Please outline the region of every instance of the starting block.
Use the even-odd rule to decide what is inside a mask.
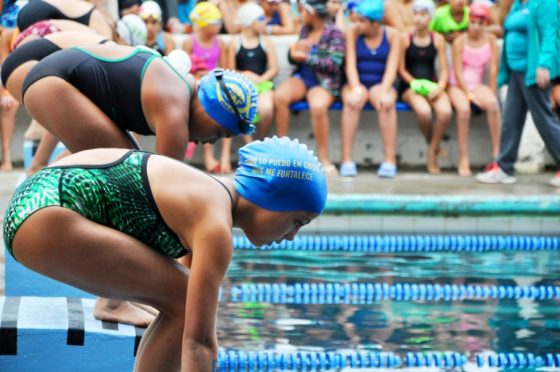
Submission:
[[[119,323],[105,322],[97,320],[92,315],[94,300],[69,297],[56,298],[36,297],[0,297],[0,371],[20,372],[37,371],[48,372],[79,371],[83,372],[116,371],[132,371],[137,349],[145,329]]]

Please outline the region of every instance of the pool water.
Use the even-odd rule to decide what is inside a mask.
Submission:
[[[317,304],[242,302],[230,298],[228,289],[246,283],[284,283],[321,282],[344,283],[419,283],[496,286],[560,285],[559,253],[551,251],[521,252],[376,254],[349,252],[317,252],[237,250],[223,287],[224,293],[219,312],[218,335],[221,347],[251,351],[342,351],[347,350],[396,352],[452,351],[474,356],[485,351],[530,353],[541,355],[560,352],[560,308],[557,300],[543,299],[417,300],[373,300],[366,303],[351,303]]]

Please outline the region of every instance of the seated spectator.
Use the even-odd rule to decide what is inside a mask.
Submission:
[[[259,139],[264,138],[273,118],[273,80],[278,71],[274,50],[274,46],[270,40],[262,35],[265,25],[264,9],[257,4],[250,2],[239,7],[237,23],[241,25],[243,31],[239,35],[232,37],[228,47],[228,67],[236,70],[253,82],[258,94],[258,105],[255,123],[258,130],[257,135]],[[231,173],[231,138],[222,138],[222,154],[220,160],[220,173]],[[246,144],[253,140],[252,136],[242,136]]]
[[[344,9],[342,5],[342,0],[328,0],[327,5],[328,11],[331,17],[331,21],[335,23],[341,30],[345,30]]]
[[[346,56],[345,65],[348,84],[342,89],[342,98],[344,105],[341,121],[342,161],[340,168],[340,176],[357,176],[356,164],[352,160],[352,149],[355,136],[360,120],[360,114],[365,103],[369,102],[373,105],[377,112],[381,137],[384,148],[384,159],[377,172],[380,177],[392,178],[396,176],[396,149],[397,127],[396,105],[397,93],[394,87],[400,53],[400,33],[396,29],[382,25],[383,13],[383,0],[368,0],[360,3],[356,9],[359,21],[348,29],[346,36]]]
[[[108,38],[112,37],[113,33],[112,29],[113,23],[110,19],[93,5],[87,1],[77,0],[35,0],[30,2],[21,9],[17,19],[17,25],[19,30],[23,30],[35,23],[42,20],[63,19],[72,20],[92,28],[100,34]]]
[[[431,21],[430,26],[430,30],[443,34],[447,41],[450,43],[467,29],[469,24],[467,0],[449,0],[448,4],[440,6],[436,11]]]
[[[329,19],[327,0],[308,0],[302,4],[303,26],[298,41],[291,46],[288,55],[289,61],[296,66],[296,70],[292,77],[284,81],[276,90],[274,96],[274,103],[277,133],[280,137],[288,134],[290,112],[288,107],[291,103],[306,98],[309,105],[312,125],[318,149],[318,158],[323,165],[326,173],[330,175],[336,175],[336,168],[331,162],[329,156],[329,122],[328,111],[331,105],[339,95],[343,79],[343,69],[345,44],[344,35]]]
[[[499,132],[501,117],[499,103],[497,97],[497,75],[499,60],[495,36],[485,32],[485,26],[489,21],[490,12],[488,7],[481,3],[475,3],[470,7],[468,32],[456,38],[453,44],[453,72],[450,78],[449,94],[457,116],[457,139],[459,150],[458,172],[460,176],[471,176],[468,148],[468,139],[471,111],[471,104],[486,112],[492,147],[491,152],[493,161],[486,167],[491,170],[494,166],[499,149]],[[483,83],[486,68],[488,72],[488,84]]]
[[[291,9],[289,4],[280,0],[260,0],[259,4],[264,10],[266,18],[266,26],[265,30],[267,34],[276,35],[295,34],[296,30],[294,21],[291,15]]]
[[[384,23],[390,26],[397,28],[399,31],[408,33],[409,32],[414,32],[415,28],[415,24],[414,19],[412,8],[413,0],[385,0],[384,19]]]
[[[500,136],[500,149],[496,167],[483,173],[477,174],[477,180],[482,183],[501,184],[511,184],[516,182],[514,165],[517,159],[520,142],[528,109],[531,113],[534,123],[557,167],[557,174],[548,182],[555,187],[560,187],[560,121],[553,111],[550,102],[551,82],[560,76],[560,68],[558,64],[560,57],[559,21],[558,16],[558,0],[542,0],[536,1],[514,0],[504,23],[504,40],[498,78],[498,86],[509,84],[504,109],[504,115]],[[510,6],[506,3],[506,9]]]
[[[173,38],[171,34],[162,30],[162,14],[160,6],[154,1],[149,0],[143,2],[139,10],[139,15],[145,23],[147,28],[147,35],[146,46],[147,46],[157,51],[162,55],[168,55],[171,51],[175,49],[175,46]]]
[[[278,75],[278,64],[276,58],[274,46],[269,37],[261,35],[264,27],[264,11],[259,5],[252,3],[247,3],[240,8],[238,14],[238,22],[242,27],[242,33],[231,39],[228,49],[228,66],[240,72],[253,82],[259,95],[258,100],[258,115],[257,136],[259,140],[265,137],[272,121],[274,105],[273,98],[273,79]]]
[[[186,37],[183,44],[183,50],[195,59],[195,64],[192,65],[199,70],[194,75],[202,78],[204,70],[209,71],[217,67],[226,67],[226,46],[218,37],[222,24],[222,14],[216,5],[209,2],[202,2],[197,4],[191,13],[190,18],[194,26],[194,32]],[[220,164],[214,155],[213,144],[204,144],[204,157],[205,169],[209,172],[216,173],[220,173]],[[204,62],[204,68],[200,69],[202,62]]]
[[[471,4],[480,3],[485,5],[489,8],[490,12],[489,22],[486,26],[486,32],[490,33],[499,38],[503,37],[503,32],[502,23],[500,20],[500,9],[497,0],[473,0]]]
[[[409,104],[416,114],[421,131],[428,144],[428,157],[427,169],[430,174],[437,174],[441,172],[436,159],[446,154],[440,147],[441,142],[452,115],[450,102],[445,90],[449,76],[446,53],[446,42],[442,35],[429,31],[429,22],[435,11],[435,6],[432,0],[414,0],[413,7],[416,29],[414,33],[403,35],[404,53],[399,70],[402,81],[401,91],[403,101]],[[436,116],[435,124],[432,126],[432,109]],[[436,72],[435,65],[436,59],[439,67],[439,78]]]

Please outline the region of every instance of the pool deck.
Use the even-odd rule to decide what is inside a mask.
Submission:
[[[432,197],[463,197],[470,200],[478,198],[488,200],[495,196],[497,200],[503,198],[508,198],[512,200],[520,200],[540,197],[560,203],[560,188],[554,188],[548,184],[549,179],[553,176],[553,172],[549,171],[533,175],[519,175],[517,184],[511,185],[484,185],[477,183],[474,177],[465,178],[459,177],[453,172],[445,172],[440,175],[434,176],[418,171],[401,171],[395,179],[382,179],[376,176],[374,168],[360,169],[360,174],[355,178],[347,178],[335,177],[329,178],[329,194],[335,198],[345,198],[355,194],[375,196],[378,200],[385,195],[395,198],[408,196],[415,197],[421,196]],[[0,199],[1,219],[14,190],[17,179],[24,172],[20,167],[11,172],[0,172]],[[4,294],[4,250],[0,250],[0,296]]]

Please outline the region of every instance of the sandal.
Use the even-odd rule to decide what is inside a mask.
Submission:
[[[386,178],[395,178],[396,176],[397,170],[396,165],[385,162],[382,162],[378,169],[377,174],[379,177]]]

